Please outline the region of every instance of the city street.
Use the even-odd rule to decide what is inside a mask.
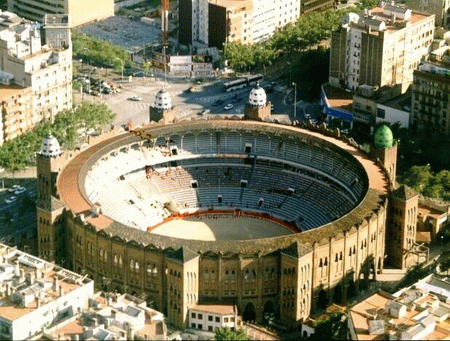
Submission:
[[[7,242],[11,241],[15,244],[19,243],[22,236],[26,236],[31,239],[36,233],[36,209],[33,207],[24,207],[22,200],[27,196],[34,201],[36,198],[36,169],[33,167],[22,172],[12,175],[4,172],[0,174],[0,242]],[[25,192],[17,195],[8,191],[13,185],[18,185],[26,188]],[[9,203],[4,202],[12,196],[16,197],[16,201]],[[8,222],[8,218],[12,218]]]
[[[170,80],[166,82],[160,77],[145,78],[141,77],[133,77],[130,83],[126,77],[123,83],[118,76],[107,77],[122,85],[123,91],[119,93],[97,97],[83,94],[84,101],[106,103],[116,115],[114,124],[122,125],[127,124],[130,120],[135,124],[149,123],[149,106],[153,104],[156,93],[164,87],[172,96],[173,105],[181,118],[195,117],[208,109],[211,114],[243,115],[246,102],[252,88],[250,87],[230,92],[224,92],[223,87],[224,80],[207,80],[200,84],[195,84],[196,92],[191,92],[190,88],[195,85],[190,79]],[[316,117],[319,110],[318,104],[311,104],[298,99],[296,113],[296,118],[294,118],[293,95],[294,89],[283,85],[276,85],[272,93],[267,93],[268,100],[273,104],[273,117],[281,120],[292,119],[304,119],[304,114],[310,114],[312,118]],[[80,102],[82,95],[78,92],[74,92],[76,103]],[[270,81],[262,81],[261,86],[268,90]],[[133,96],[138,96],[142,99],[136,102],[129,99]],[[224,109],[227,104],[232,104],[232,108],[228,110]],[[223,102],[219,105],[215,102]],[[106,77],[98,77],[104,79]]]

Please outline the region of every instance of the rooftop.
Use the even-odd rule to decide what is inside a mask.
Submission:
[[[387,335],[399,338],[430,339],[450,339],[449,321],[450,311],[450,305],[444,301],[450,297],[450,284],[434,275],[430,275],[410,287],[401,290],[393,295],[380,291],[367,298],[350,309],[350,315],[356,335],[358,340],[379,340],[386,339]]]
[[[0,245],[0,317],[9,321],[13,321],[29,313],[42,305],[48,304],[92,281],[80,275],[54,265],[43,260],[2,244]]]
[[[70,319],[63,321],[52,327],[46,329],[45,335],[62,339],[66,337],[70,339],[103,340],[110,340],[112,336],[119,340],[134,339],[133,335],[139,337],[139,339],[165,339],[166,331],[165,321],[164,315],[157,311],[147,307],[145,301],[139,299],[133,296],[126,294],[119,295],[110,293],[98,292],[94,296],[90,301],[89,308],[84,311],[83,315],[78,314]]]
[[[190,308],[192,310],[221,315],[232,315],[237,314],[237,307],[234,305],[216,305],[202,304],[204,305],[197,304],[199,305],[195,305]]]

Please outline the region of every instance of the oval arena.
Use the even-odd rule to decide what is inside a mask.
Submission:
[[[308,317],[311,311],[332,301],[346,301],[347,292],[374,279],[383,266],[388,180],[383,170],[363,152],[353,145],[333,136],[331,131],[315,131],[270,123],[230,120],[199,120],[166,125],[156,124],[115,135],[94,144],[71,157],[65,154],[54,158],[38,157],[38,164],[47,162],[57,177],[55,196],[49,204],[60,211],[59,225],[64,232],[64,264],[76,271],[90,275],[102,288],[141,295],[167,315],[169,321],[179,326],[185,326],[188,308],[198,303],[235,303],[245,320],[264,320],[265,313],[273,313],[283,322],[296,324]],[[43,258],[62,257],[63,251],[49,245],[46,250],[45,228],[39,227],[40,248]]]

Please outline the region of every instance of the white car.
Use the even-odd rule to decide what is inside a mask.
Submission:
[[[20,188],[20,186],[18,185],[13,185],[12,187],[8,189],[8,192],[12,193],[13,192],[14,192]]]
[[[8,204],[15,202],[17,198],[14,196],[9,197],[11,198],[5,199],[5,202]]]
[[[28,190],[24,187],[21,187],[19,188],[15,191],[14,192],[15,195],[18,195],[23,193],[27,191]]]
[[[231,104],[227,104],[224,108],[225,110],[229,110],[233,108],[233,105]]]
[[[139,96],[135,95],[131,97],[130,96],[129,100],[136,101],[140,101],[143,99]]]

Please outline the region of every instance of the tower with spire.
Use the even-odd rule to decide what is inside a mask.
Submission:
[[[39,257],[49,261],[54,261],[60,264],[61,261],[64,257],[64,237],[62,231],[62,224],[60,224],[63,211],[63,204],[58,198],[56,187],[57,176],[61,169],[63,163],[62,152],[60,145],[56,138],[51,135],[49,135],[43,139],[40,150],[36,156],[37,178],[37,199],[38,245]]]
[[[398,145],[396,141],[394,141],[393,134],[390,128],[386,125],[382,125],[377,128],[374,134],[374,138],[373,143],[371,150],[371,154],[375,159],[379,159],[382,164],[385,168],[389,177],[391,186],[393,188],[395,187],[396,179],[396,175],[397,153]]]
[[[258,83],[256,87],[252,89],[249,95],[248,103],[245,105],[244,112],[244,118],[252,120],[263,120],[269,118],[271,114],[271,103],[267,99],[266,93],[264,89]]]
[[[159,122],[162,118],[165,123],[171,123],[175,118],[175,114],[170,93],[166,91],[164,87],[156,93],[154,104],[150,106],[150,121]]]

